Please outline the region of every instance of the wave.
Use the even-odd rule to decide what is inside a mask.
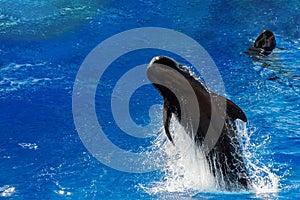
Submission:
[[[101,6],[103,2],[94,0],[90,1],[85,1],[81,0],[77,1],[60,0],[50,1],[31,1],[27,0],[21,1],[13,1],[5,0],[1,1],[0,16],[0,39],[12,39],[16,40],[49,38],[50,37],[58,36],[72,29],[83,22],[88,19],[92,19],[95,15],[99,13]]]
[[[0,197],[9,197],[13,195],[15,193],[16,189],[15,187],[7,185],[3,185],[5,186],[0,187]]]
[[[22,64],[16,63],[11,63],[1,68],[0,69],[1,76],[0,77],[0,98],[5,98],[7,94],[15,92],[27,90],[34,91],[40,87],[44,87],[57,81],[64,79],[64,77],[58,77],[57,74],[51,74],[47,71],[53,70],[51,64],[44,62],[39,63],[33,63],[35,64],[29,63]]]

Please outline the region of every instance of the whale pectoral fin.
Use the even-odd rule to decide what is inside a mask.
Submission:
[[[229,117],[233,120],[239,119],[245,122],[247,122],[247,118],[245,114],[242,110],[242,109],[237,106],[236,104],[231,101],[227,99],[226,98],[227,108],[227,113]]]
[[[163,110],[163,120],[165,132],[168,138],[172,143],[174,146],[175,144],[172,138],[169,130],[170,120],[172,116],[172,114],[169,104],[170,103],[166,100],[165,99]]]

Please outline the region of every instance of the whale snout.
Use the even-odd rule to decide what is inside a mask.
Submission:
[[[147,68],[146,72],[147,76],[150,81],[160,93],[162,96],[167,98],[170,97],[170,92],[171,90],[174,94],[177,91],[187,91],[190,86],[189,81],[190,80],[185,77],[184,71],[180,70],[180,64],[178,63],[174,60],[168,57],[164,56],[157,56],[153,58],[152,59]]]
[[[149,64],[146,71],[148,78],[152,83],[159,82],[163,80],[165,81],[173,79],[175,77],[178,70],[178,65],[176,61],[168,57],[164,56],[157,56],[153,58],[152,59]]]
[[[150,66],[154,64],[158,64],[165,65],[174,69],[178,67],[178,65],[176,61],[171,58],[164,56],[157,56],[153,58],[152,59],[149,65]]]

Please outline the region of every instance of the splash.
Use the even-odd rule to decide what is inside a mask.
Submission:
[[[187,193],[192,196],[200,192],[211,192],[216,193],[225,192],[224,189],[219,186],[218,182],[211,172],[209,164],[200,148],[196,146],[194,141],[189,136],[181,125],[176,121],[172,119],[171,130],[176,145],[174,146],[167,140],[163,129],[157,138],[154,143],[153,149],[158,150],[161,156],[160,160],[164,160],[161,167],[162,175],[163,173],[161,180],[150,184],[149,186],[141,186],[148,194],[174,193]],[[242,193],[254,193],[258,195],[269,193],[277,193],[279,189],[279,177],[271,171],[271,163],[268,165],[264,164],[262,156],[258,153],[262,148],[268,142],[268,138],[263,138],[262,145],[260,146],[251,141],[252,132],[248,131],[245,123],[237,121],[237,127],[238,135],[243,153],[244,159],[250,178],[252,185],[252,189],[249,191],[239,191]]]
[[[253,132],[248,130],[245,123],[237,121],[237,130],[239,134],[243,151],[245,163],[249,173],[253,189],[256,194],[267,193],[277,193],[279,190],[279,179],[281,178],[271,171],[273,167],[271,162],[262,162],[265,160],[262,155],[264,149],[268,144],[270,137],[263,138],[259,138],[263,140],[259,142],[259,144],[254,143],[251,139]]]
[[[154,143],[154,147],[160,151],[161,157],[165,161],[161,167],[163,174],[164,174],[162,180],[145,189],[148,192],[154,194],[164,192],[183,192],[190,191],[188,192],[206,191],[217,190],[217,185],[214,177],[210,170],[208,162],[204,154],[201,149],[197,147],[195,143],[191,138],[185,131],[183,127],[177,122],[172,120],[170,130],[174,133],[173,138],[176,145],[174,147],[170,142],[166,140],[165,132],[162,129],[160,134]]]

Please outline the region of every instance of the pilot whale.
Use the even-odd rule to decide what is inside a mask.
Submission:
[[[211,148],[206,155],[211,170],[221,188],[229,190],[247,189],[250,185],[249,177],[245,166],[237,136],[235,120],[239,119],[245,122],[247,121],[246,115],[238,106],[231,101],[209,90],[203,82],[193,74],[191,70],[187,67],[182,65],[173,59],[165,56],[156,56],[151,61],[147,68],[147,76],[150,81],[158,91],[164,100],[163,111],[163,122],[166,135],[171,142],[176,145],[171,135],[169,128],[171,117],[175,116],[178,121],[184,128],[199,148],[205,148],[205,143],[207,143],[206,137],[209,138],[208,133],[208,129],[212,130],[212,134],[217,134],[218,137]],[[213,110],[219,116],[224,116],[224,118],[217,119],[217,123],[213,117]],[[214,126],[221,122],[221,130]],[[220,106],[225,108],[223,114]],[[221,133],[213,133],[218,131]]]
[[[254,54],[259,55],[266,56],[270,54],[274,50],[276,46],[276,42],[274,33],[272,31],[268,30],[263,30],[260,34],[256,39],[253,45],[254,46],[249,47],[248,49],[249,51],[245,53],[252,55]]]

